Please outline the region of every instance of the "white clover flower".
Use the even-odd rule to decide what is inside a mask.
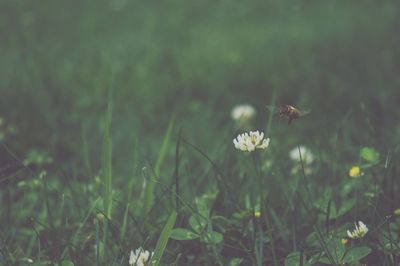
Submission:
[[[269,145],[270,139],[268,138],[264,139],[264,134],[263,132],[255,131],[251,131],[248,133],[239,134],[236,139],[233,140],[233,141],[235,148],[244,151],[251,152],[256,150],[257,149],[266,149]]]
[[[289,153],[289,157],[294,161],[300,162],[301,161],[302,158],[303,163],[307,165],[312,164],[312,162],[316,159],[310,149],[303,145],[301,145],[301,146],[293,148]],[[300,148],[301,155],[301,159],[300,158],[299,150]]]
[[[364,237],[367,232],[368,232],[368,228],[367,227],[363,222],[359,221],[357,226],[356,222],[355,225],[355,230],[352,232],[349,231],[351,230],[347,230],[347,235],[350,237],[348,238],[356,239]]]
[[[238,122],[245,121],[251,119],[256,113],[256,111],[254,107],[248,104],[242,104],[236,106],[232,109],[231,114],[232,119]]]
[[[141,247],[140,247],[134,252],[133,250],[130,252],[129,265],[134,266],[147,266],[150,259],[153,256],[154,252],[150,252],[146,250],[142,250],[144,249]]]

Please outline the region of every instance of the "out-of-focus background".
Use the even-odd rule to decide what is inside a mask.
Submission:
[[[236,131],[229,115],[233,106],[242,103],[252,104],[258,110],[253,129],[267,130],[276,153],[287,154],[278,147],[288,147],[300,142],[321,148],[331,146],[342,150],[345,158],[365,144],[382,151],[399,144],[400,134],[400,78],[400,3],[396,1],[302,1],[277,0],[261,1],[184,1],[180,0],[156,1],[103,0],[89,1],[49,1],[0,0],[0,103],[2,176],[7,177],[21,168],[16,161],[46,165],[78,180],[90,180],[99,173],[104,120],[108,104],[112,105],[113,170],[118,184],[122,184],[132,175],[133,163],[136,159],[138,169],[145,165],[154,165],[168,125],[174,116],[176,128],[181,128],[184,138],[202,148],[213,158],[221,154],[221,147],[230,147]],[[312,112],[290,127],[270,113],[266,106],[279,106],[286,103]],[[173,172],[173,146],[167,154],[171,155],[164,173],[170,176]],[[6,186],[14,186],[7,178]]]
[[[134,134],[154,135],[165,126],[171,114],[177,112],[188,121],[208,120],[207,123],[220,125],[234,103],[250,102],[264,112],[264,106],[270,104],[275,93],[275,104],[290,103],[314,111],[314,132],[334,124],[350,110],[358,111],[363,103],[369,115],[379,123],[380,129],[376,134],[381,134],[398,120],[399,86],[400,36],[398,28],[400,18],[399,5],[396,1],[333,2],[307,1],[255,1],[250,3],[238,1],[130,1],[126,0],[94,1],[2,1],[1,5],[0,29],[2,33],[0,71],[1,104],[0,109],[2,116],[17,127],[20,135],[17,145],[20,150],[36,145],[48,148],[62,156],[75,156],[80,147],[80,127],[84,123],[92,135],[100,116],[104,112],[110,88],[113,88],[115,138],[128,138]],[[366,125],[361,114],[357,122],[361,137]],[[206,129],[199,130],[202,134],[208,134]]]

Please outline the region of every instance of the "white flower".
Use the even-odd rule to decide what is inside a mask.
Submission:
[[[137,251],[133,252],[133,250],[130,252],[129,265],[133,266],[144,266],[148,265],[148,263],[151,257],[153,256],[154,252],[151,252],[151,255],[149,251],[145,250],[141,247],[135,250]]]
[[[236,139],[233,140],[236,149],[249,152],[255,151],[257,149],[265,149],[268,147],[270,140],[269,138],[264,139],[264,134],[263,132],[255,131],[250,131],[250,133],[247,133],[239,134]]]
[[[305,146],[301,145],[303,146],[296,147],[292,149],[289,153],[289,157],[294,161],[300,162],[301,161],[302,158],[303,163],[308,165],[312,163],[313,162],[315,158],[310,149],[309,149]],[[300,148],[301,155],[301,159],[300,158],[299,150]]]
[[[231,115],[232,119],[239,122],[244,120],[248,120],[252,118],[256,113],[256,112],[253,106],[246,104],[241,104],[243,105],[238,105],[233,108],[231,112]]]
[[[347,232],[347,234],[350,238],[355,239],[361,238],[365,236],[365,235],[368,231],[368,229],[366,225],[363,222],[359,221],[357,226],[356,222],[355,225],[355,230],[352,232],[351,233],[348,229]]]

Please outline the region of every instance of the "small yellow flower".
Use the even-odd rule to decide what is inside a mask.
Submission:
[[[349,239],[345,238],[343,238],[342,240],[341,238],[341,242],[344,246],[345,245],[348,243]]]
[[[394,214],[398,216],[400,216],[400,208],[399,208],[395,210],[394,209]]]
[[[255,218],[259,218],[261,216],[261,212],[259,211],[255,211],[254,214]]]
[[[349,172],[349,176],[353,178],[355,178],[361,176],[361,171],[360,167],[356,166],[354,166],[350,168]]]

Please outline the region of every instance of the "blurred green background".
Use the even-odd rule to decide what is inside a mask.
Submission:
[[[333,129],[349,110],[360,110],[360,104],[364,103],[370,117],[379,123],[376,134],[382,136],[398,119],[398,104],[400,100],[398,72],[400,67],[399,1],[265,1],[131,1],[125,0],[103,1],[2,1],[0,21],[1,41],[0,81],[1,97],[0,114],[10,123],[15,125],[19,134],[18,143],[13,143],[21,151],[32,146],[43,146],[64,157],[73,158],[80,149],[82,124],[86,125],[92,144],[97,144],[98,123],[106,108],[110,88],[113,89],[114,112],[113,131],[121,153],[128,138],[134,134],[141,135],[150,142],[152,134],[159,135],[159,130],[165,128],[171,114],[175,113],[188,124],[189,130],[205,120],[209,126],[223,127],[229,117],[230,108],[237,103],[247,102],[256,105],[263,116],[265,105],[270,104],[275,94],[275,104],[288,103],[313,111],[312,132]],[[365,126],[365,113],[360,113],[356,128],[362,137]],[[207,134],[207,128],[194,129],[191,134]]]
[[[113,111],[112,127],[114,172],[121,177],[131,175],[135,154],[139,154],[137,167],[153,165],[171,117],[174,116],[186,139],[202,148],[213,158],[222,154],[235,136],[234,126],[230,118],[231,109],[235,104],[250,103],[257,108],[256,128],[264,131],[269,120],[268,105],[292,104],[312,113],[290,127],[271,127],[267,133],[277,154],[287,154],[287,150],[280,151],[280,145],[287,147],[300,143],[323,147],[335,144],[338,137],[343,153],[357,150],[363,145],[371,145],[381,150],[400,142],[400,78],[400,1],[291,1],[287,0],[249,1],[194,1],[172,0],[166,1],[90,0],[52,1],[0,0],[0,116],[4,120],[3,129],[11,125],[2,141],[20,158],[25,158],[36,151],[52,158],[57,168],[61,168],[70,175],[88,179],[98,175],[104,118],[108,103],[112,101]],[[3,162],[12,161],[9,151],[3,147],[0,153]],[[172,166],[164,174],[169,175],[174,171]],[[172,160],[174,152],[171,148],[168,159]],[[274,118],[274,124],[286,123]]]

